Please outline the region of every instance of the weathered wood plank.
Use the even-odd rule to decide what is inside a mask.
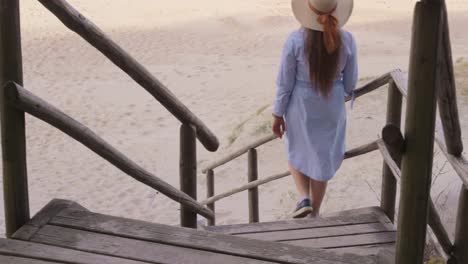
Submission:
[[[276,135],[272,134],[270,134],[254,141],[254,142],[248,144],[231,153],[228,154],[217,160],[212,162],[204,167],[202,170],[203,173],[205,173],[209,170],[212,170],[225,164],[229,162],[246,153],[251,149],[253,149],[272,141],[276,139],[277,137]]]
[[[225,192],[221,194],[216,195],[200,202],[203,206],[218,201],[222,199],[233,195],[234,194],[242,192],[256,187],[291,175],[289,171],[283,173],[270,176],[266,178],[251,182],[247,184],[242,186]],[[345,153],[345,159],[349,159],[358,156],[374,151],[378,149],[376,142],[370,143],[350,150]]]
[[[339,226],[325,227],[302,229],[298,229],[279,231],[238,234],[239,237],[269,241],[279,241],[283,242],[293,240],[301,240],[319,238],[332,237],[370,233],[375,233],[387,231],[395,231],[391,223],[372,223],[368,224],[360,224]]]
[[[381,206],[386,213],[389,218],[392,222],[394,221],[396,200],[397,185],[396,181],[387,165],[384,162],[383,169],[381,193]],[[390,80],[389,84],[386,123],[394,126],[398,129],[398,133],[401,125],[402,105],[402,94],[398,90],[394,81]],[[396,161],[397,165],[401,166],[401,156],[400,159]]]
[[[24,258],[9,256],[0,255],[0,263],[5,264],[63,264],[63,262],[57,262],[38,260],[39,259]]]
[[[49,223],[51,224],[94,232],[143,240],[170,245],[186,247],[200,250],[213,251],[242,257],[260,259],[260,260],[284,263],[375,263],[375,259],[357,256],[346,257],[320,250],[309,249],[296,246],[265,241],[260,244],[257,240],[253,240],[215,233],[158,224],[150,224],[146,222],[109,216],[87,212],[70,210],[65,209]]]
[[[360,234],[356,235],[344,236],[330,237],[310,239],[299,240],[289,241],[285,241],[285,243],[293,245],[299,245],[307,247],[316,248],[320,248],[325,249],[332,248],[353,247],[360,246],[373,245],[393,243],[396,241],[396,232],[379,232],[381,233]]]
[[[28,241],[38,230],[44,226],[58,213],[62,210],[66,208],[72,207],[73,209],[80,210],[88,210],[73,201],[55,199],[51,201],[32,218],[28,223],[23,226],[16,232],[12,236],[12,238],[17,239]]]
[[[443,22],[444,24],[443,29],[442,52],[439,54],[441,66],[439,68],[439,72],[440,76],[439,81],[439,92],[438,101],[439,111],[443,126],[448,153],[455,156],[460,156],[463,151],[462,135],[457,104],[456,87],[455,76],[454,72],[452,54],[450,37],[447,8],[444,0],[443,2],[442,0],[444,17]]]
[[[4,207],[6,234],[9,237],[30,219],[27,168],[25,120],[24,112],[11,106],[4,97],[5,97],[4,85],[8,82],[13,81],[22,84],[23,80],[21,41],[20,16],[20,11],[19,0],[0,0],[0,104],[1,126],[1,136],[3,171],[3,185]]]
[[[215,184],[214,171],[212,170],[208,170],[207,175],[206,183],[207,185],[207,191],[206,195],[208,199],[209,198],[215,195]],[[212,219],[208,219],[207,223],[208,223],[209,226],[212,226],[216,224],[215,204],[216,203],[210,203],[212,204],[207,204],[207,207],[213,212],[214,216]]]
[[[0,255],[8,255],[16,257],[30,258],[53,262],[60,262],[78,264],[144,264],[145,262],[136,261],[94,254],[60,247],[45,245],[17,240],[12,240],[0,239]]]
[[[361,87],[355,90],[354,94],[355,98],[361,97],[362,96],[386,85],[391,78],[390,72],[385,74],[373,80]],[[350,101],[353,97],[349,96],[347,98],[346,96],[346,101]]]
[[[216,151],[219,146],[219,142],[217,138],[198,117],[194,114],[166,87],[143,66],[111,39],[93,23],[80,13],[64,0],[38,0],[48,9],[67,27],[79,35],[98,50],[117,66],[125,72],[147,91],[178,119],[183,123],[193,124],[197,129],[197,134],[198,138],[208,151]]]
[[[191,197],[175,188],[146,170],[131,160],[108,143],[91,130],[55,107],[36,96],[15,83],[9,83],[6,88],[7,98],[14,106],[36,117],[57,128],[82,144],[118,168],[122,171],[136,180],[157,190],[173,200],[186,206],[196,212],[208,218],[213,217],[213,213],[203,206],[199,204]]]
[[[468,263],[468,224],[467,226],[468,218],[468,190],[462,187],[460,193],[458,209],[457,216],[456,228],[455,233],[454,254],[457,262],[454,263],[464,264]]]
[[[186,124],[182,124],[180,130],[180,151],[179,168],[180,190],[195,200],[197,199],[197,164],[196,141],[196,130],[193,126]],[[190,207],[180,204],[180,222],[182,227],[197,228],[197,213]]]
[[[257,264],[278,263],[246,258],[196,249],[181,247],[122,237],[110,235],[89,232],[76,229],[60,227],[61,226],[46,225],[32,238],[32,242],[43,243],[66,248],[74,249],[91,253],[153,263],[182,264],[190,263],[193,264],[218,263],[229,264],[239,264],[243,263],[248,264]]]
[[[248,190],[248,197],[249,219],[249,223],[255,223],[259,222],[259,198],[258,187],[256,187]],[[257,153],[256,149],[250,149],[248,153],[248,183],[258,180],[258,162]]]
[[[395,243],[389,243],[387,244],[382,244],[366,246],[348,247],[336,248],[326,249],[329,251],[336,252],[342,254],[350,253],[365,256],[378,256],[381,251],[390,251],[390,252],[395,250]],[[376,262],[378,263],[380,264],[380,262]]]
[[[221,226],[207,227],[207,230],[220,233],[237,235],[240,234],[262,232],[267,232],[291,230],[295,229],[300,230],[311,228],[320,228],[336,226],[342,226],[359,224],[376,223],[380,222],[377,216],[373,214],[372,214],[338,216],[325,218],[307,219],[292,220],[269,222],[265,222],[254,224],[225,225]]]

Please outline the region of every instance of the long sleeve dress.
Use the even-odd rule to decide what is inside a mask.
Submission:
[[[286,125],[285,141],[289,163],[295,168],[307,176],[318,181],[328,181],[333,177],[343,161],[345,152],[346,120],[345,95],[352,95],[356,85],[358,73],[356,44],[352,35],[348,31],[341,30],[342,43],[340,54],[338,72],[329,98],[325,98],[317,93],[310,80],[309,64],[304,52],[304,44],[305,30],[301,28],[291,33],[284,46],[281,63],[277,80],[277,90],[272,113],[277,116],[284,116]]]

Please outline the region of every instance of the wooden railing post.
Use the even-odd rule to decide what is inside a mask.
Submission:
[[[460,195],[458,211],[456,226],[455,238],[454,249],[454,253],[456,260],[457,264],[468,264],[468,224],[467,226],[468,220],[468,191],[464,185],[462,188]]]
[[[249,209],[249,223],[255,223],[259,222],[259,207],[258,186],[253,188],[249,189],[248,193]],[[249,183],[258,180],[258,166],[257,153],[256,149],[250,149],[248,153],[248,179]]]
[[[30,219],[28,191],[26,159],[25,118],[24,112],[12,107],[6,102],[4,86],[7,82],[11,81],[22,84],[23,80],[22,71],[22,61],[21,42],[20,25],[19,0],[0,0],[0,82],[1,122],[1,127],[3,162],[3,178],[4,204],[6,228],[6,235],[9,237]]]
[[[193,126],[186,124],[182,124],[180,130],[180,190],[196,200],[197,198],[197,189],[196,160],[197,162],[196,153],[196,132]],[[182,205],[181,204],[180,217],[181,227],[197,228],[197,214],[191,210]]]
[[[214,180],[214,171],[212,170],[208,170],[207,173],[207,198],[213,197],[215,193]],[[214,203],[207,204],[207,206],[215,215],[215,203],[213,202]],[[216,219],[214,218],[212,219],[208,219],[208,225],[210,226],[214,226],[216,223]]]
[[[397,183],[389,167],[388,167],[384,161],[383,168],[383,173],[381,195],[381,207],[387,215],[392,222],[394,222],[395,210]],[[401,124],[402,104],[402,95],[397,88],[395,83],[391,80],[389,83],[387,113],[387,118],[386,122],[399,128],[400,128]],[[398,166],[401,167],[401,155],[395,161]]]
[[[423,263],[426,233],[432,171],[437,91],[439,74],[438,69],[438,56],[441,50],[442,24],[442,4],[428,1],[421,1],[416,4],[414,16],[413,32],[409,70],[407,112],[405,131],[406,148],[402,164],[402,175],[401,194],[396,251],[396,264],[419,264]]]

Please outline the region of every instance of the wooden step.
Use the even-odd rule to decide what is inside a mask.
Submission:
[[[146,222],[93,213],[73,202],[61,200],[54,200],[42,210],[26,225],[13,235],[14,239],[26,241],[35,245],[46,245],[79,252],[107,257],[116,258],[137,263],[168,263],[173,264],[200,263],[221,263],[225,264],[252,263],[361,263],[378,263],[378,257],[365,257],[353,254],[344,254],[299,246],[229,235]],[[82,261],[78,263],[105,263],[91,261],[87,262]]]
[[[388,251],[393,250],[396,238],[396,232],[394,226],[382,210],[378,207],[370,207],[340,212],[324,217],[313,219],[290,220],[250,224],[244,224],[204,227],[208,231],[233,235],[239,237],[268,241],[272,241],[313,248],[327,249],[335,252],[348,253],[353,253],[361,255],[378,255],[379,251],[384,250]]]

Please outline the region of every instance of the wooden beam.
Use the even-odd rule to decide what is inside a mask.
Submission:
[[[214,172],[213,170],[209,170],[207,173],[207,198],[209,198],[215,195],[215,187]],[[216,219],[214,216],[212,219],[208,219],[208,223],[207,221],[208,226],[214,226],[216,223]],[[213,213],[215,216],[215,203],[209,203],[211,204],[207,204],[207,206]]]
[[[405,131],[406,149],[402,164],[402,177],[400,207],[398,226],[398,236],[396,248],[396,264],[408,264],[423,263],[429,200],[432,172],[434,137],[438,80],[439,73],[438,64],[442,35],[443,17],[441,4],[417,1],[414,15],[413,30],[409,71],[407,110]]]
[[[345,159],[348,159],[363,155],[374,151],[378,149],[378,147],[375,141],[356,148],[350,150],[345,153]]]
[[[259,200],[258,187],[255,187],[248,190],[248,196],[249,218],[249,223],[255,223],[259,222]],[[250,183],[258,180],[258,164],[257,153],[256,149],[250,149],[248,153],[248,182]]]
[[[80,13],[64,0],[39,0],[42,4],[54,14],[63,24],[76,33],[97,49],[117,66],[125,72],[134,80],[146,90],[170,112],[183,123],[194,125],[197,129],[197,137],[207,150],[212,151],[216,151],[219,146],[219,142],[216,137],[198,117],[194,114],[166,87],[143,66],[111,39],[93,23]]]
[[[443,21],[444,25],[443,30],[442,53],[439,55],[441,64],[440,71],[438,105],[443,127],[448,153],[454,156],[460,156],[463,151],[462,133],[459,120],[459,116],[457,104],[456,85],[453,64],[450,38],[447,9],[444,1],[443,0],[444,19]]]
[[[154,175],[150,173],[121,153],[84,125],[75,120],[58,109],[39,98],[18,85],[13,83],[9,83],[6,88],[6,98],[13,106],[34,116],[55,127],[76,140],[133,178],[159,191],[175,201],[184,205],[196,212],[208,218],[214,217],[211,211],[199,204],[189,196],[163,181]]]
[[[180,174],[180,190],[195,200],[197,199],[197,169],[196,146],[196,129],[190,125],[186,124],[182,124],[180,130],[180,166],[179,170]],[[180,216],[181,227],[197,228],[197,215],[191,208],[181,204]]]
[[[278,137],[274,134],[270,134],[259,139],[240,148],[236,151],[229,154],[209,164],[202,169],[202,172],[205,173],[209,170],[212,170],[233,160],[248,152],[250,149],[254,149],[258,147],[274,140]]]
[[[269,177],[251,182],[245,185],[228,191],[222,194],[217,195],[209,198],[201,202],[202,205],[210,204],[227,197],[240,192],[254,188],[259,186],[285,177],[292,174],[288,171],[283,173],[274,175]],[[368,153],[378,149],[377,142],[373,142],[356,148],[349,151],[345,153],[345,159],[349,159],[354,157]]]
[[[383,171],[381,193],[381,206],[391,221],[394,223],[397,186],[396,181],[387,165],[384,162],[383,167]],[[390,80],[388,91],[387,116],[387,124],[393,125],[398,131],[397,135],[401,135],[400,131],[402,110],[402,94],[398,90],[394,81]],[[396,161],[397,165],[401,167],[401,155],[400,159]],[[382,134],[386,133],[385,127]]]
[[[453,245],[447,232],[442,222],[439,214],[436,209],[434,204],[431,198],[429,199],[428,218],[428,223],[432,230],[437,240],[433,241],[440,245],[446,255],[450,256],[453,250]],[[397,182],[401,182],[401,172],[398,166],[395,161],[401,154],[396,153],[389,150],[390,146],[383,141],[378,141],[379,149],[385,162],[391,170],[394,177]]]
[[[382,87],[388,83],[391,78],[391,73],[387,73],[373,80],[361,87],[355,90],[354,95],[355,98],[358,98],[375,90]],[[347,96],[345,101],[350,101],[352,98],[352,96]]]
[[[468,220],[468,190],[462,187],[460,194],[459,204],[458,211],[456,227],[455,235],[454,252],[455,257],[458,264],[464,264],[468,263],[468,224],[467,226]]]
[[[23,84],[21,40],[19,0],[0,0],[0,71],[1,135],[3,170],[3,187],[6,234],[8,238],[30,219],[26,156],[25,116],[23,111],[14,108],[6,102],[5,95],[4,86],[7,82],[11,81]]]
[[[213,203],[222,199],[233,195],[234,194],[242,192],[259,186],[268,183],[285,177],[290,175],[292,174],[288,171],[283,173],[273,175],[259,180],[254,181],[242,186],[228,191],[218,195],[216,195],[205,200],[200,202],[203,205],[205,205]]]

